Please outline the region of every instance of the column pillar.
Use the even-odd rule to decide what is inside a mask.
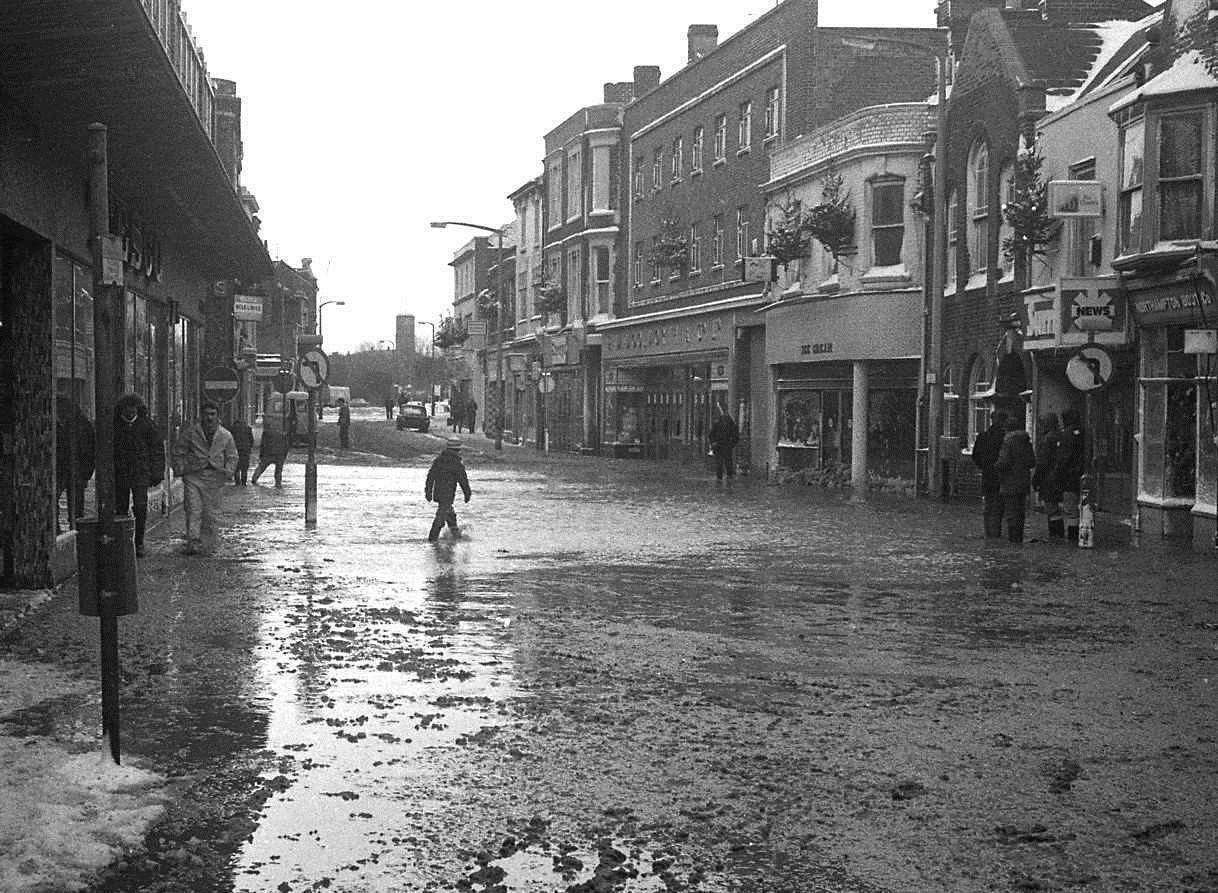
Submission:
[[[867,457],[869,376],[868,361],[858,360],[853,363],[853,376],[852,395],[853,399],[852,420],[852,486],[856,496],[864,496],[867,492],[867,474],[868,470]]]

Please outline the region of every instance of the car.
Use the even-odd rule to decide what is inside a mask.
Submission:
[[[430,426],[430,417],[427,409],[423,404],[415,402],[409,402],[402,405],[399,409],[396,424],[398,430],[414,429],[422,433],[427,433]]]
[[[367,399],[361,397],[357,397],[350,400],[349,406],[354,407],[365,407],[369,405],[369,403]]]

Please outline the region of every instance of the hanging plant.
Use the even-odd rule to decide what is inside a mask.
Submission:
[[[822,192],[822,202],[806,212],[808,233],[823,245],[833,258],[835,271],[840,257],[847,254],[853,253],[856,217],[850,198],[849,191],[843,189],[843,178],[833,170],[826,171]]]
[[[1043,256],[1047,245],[1051,243],[1060,229],[1060,221],[1048,215],[1047,186],[1041,175],[1043,158],[1038,151],[1022,151],[1018,156],[1015,167],[1012,198],[1002,206],[1003,217],[1013,234],[1003,239],[1002,247],[1005,258],[1023,262],[1025,270],[1034,256]]]
[[[689,242],[680,219],[673,212],[666,212],[660,222],[660,232],[658,240],[652,245],[648,253],[648,261],[662,269],[666,269],[682,273],[688,264]]]
[[[488,321],[492,327],[496,327],[499,309],[497,297],[494,291],[490,289],[484,289],[475,296],[475,304],[479,317]]]
[[[559,285],[543,279],[536,289],[535,308],[538,313],[545,314],[551,314],[560,313],[566,305],[566,297],[565,290]]]
[[[441,349],[457,346],[464,343],[469,337],[464,324],[461,320],[446,316],[441,322],[436,332],[435,345]]]
[[[792,262],[808,256],[812,236],[809,217],[794,203],[785,205],[780,208],[782,217],[773,221],[766,233],[767,253],[786,269]]]

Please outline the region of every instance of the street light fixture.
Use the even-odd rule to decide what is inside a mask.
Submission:
[[[497,323],[497,354],[496,358],[498,394],[497,418],[495,424],[495,450],[502,450],[502,434],[506,411],[506,383],[503,368],[503,333],[502,329],[503,297],[502,283],[503,259],[502,228],[460,221],[433,221],[429,224],[431,228],[443,229],[449,226],[459,226],[494,233],[496,237],[497,256],[494,293],[496,297]]]
[[[317,332],[318,336],[322,336],[322,308],[328,305],[332,304],[340,306],[345,306],[345,300],[327,300],[318,305],[317,314]]]

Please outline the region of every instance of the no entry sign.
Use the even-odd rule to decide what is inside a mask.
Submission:
[[[239,374],[231,368],[216,366],[207,370],[204,376],[203,385],[204,394],[206,398],[219,403],[227,403],[235,397],[239,388]]]

